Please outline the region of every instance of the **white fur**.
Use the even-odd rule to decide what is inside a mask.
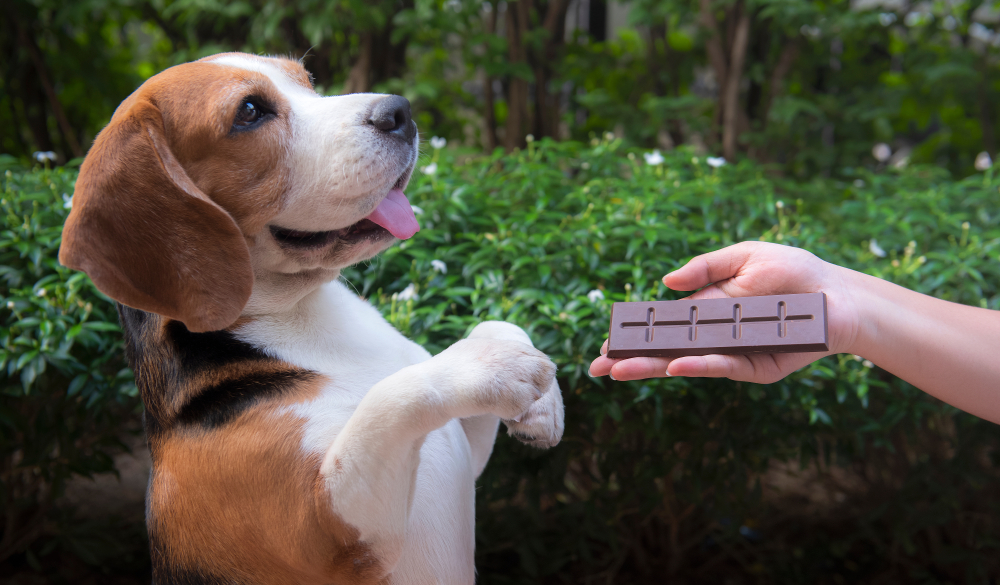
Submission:
[[[359,250],[354,258],[333,260],[320,254],[291,253],[279,247],[267,233],[250,237],[255,279],[253,294],[243,315],[254,318],[235,332],[238,337],[291,364],[324,374],[330,381],[315,399],[286,408],[303,420],[302,450],[323,457],[321,472],[330,494],[330,509],[355,528],[378,556],[392,584],[474,583],[474,483],[491,453],[500,417],[507,420],[512,433],[544,447],[557,443],[562,433],[562,402],[551,361],[532,347],[527,334],[511,324],[484,323],[469,336],[434,357],[391,327],[373,307],[335,280],[342,267],[381,251],[375,248]],[[358,121],[381,96],[369,94],[322,98],[286,79],[281,70],[263,60],[228,55],[211,62],[265,73],[292,104],[292,144],[288,158],[293,179],[291,192],[272,225],[304,231],[324,231],[347,227],[369,214],[394,185],[408,177],[417,159],[416,139],[410,150],[380,140]]]

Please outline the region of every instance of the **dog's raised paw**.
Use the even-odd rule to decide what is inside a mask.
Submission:
[[[528,409],[525,413],[516,420],[503,420],[508,430],[508,434],[521,442],[534,447],[544,449],[553,447],[559,443],[562,437],[564,429],[564,407],[561,394],[557,381],[554,377],[548,391]]]

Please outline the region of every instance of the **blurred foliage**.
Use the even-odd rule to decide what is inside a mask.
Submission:
[[[480,583],[660,583],[671,577],[691,583],[717,583],[738,577],[747,583],[980,583],[999,573],[1000,507],[991,495],[999,487],[999,428],[949,407],[850,354],[826,358],[771,386],[706,379],[674,379],[625,383],[587,377],[586,369],[605,337],[611,301],[678,298],[657,279],[694,255],[751,238],[805,247],[828,260],[952,301],[1000,310],[1000,216],[992,171],[955,182],[941,169],[855,170],[847,179],[784,180],[749,161],[715,167],[689,148],[664,153],[662,163],[610,136],[588,142],[529,141],[525,150],[459,159],[454,150],[431,148],[407,191],[423,230],[372,261],[345,271],[343,278],[381,309],[392,325],[436,353],[485,319],[518,322],[556,363],[568,413],[565,441],[552,451],[533,451],[502,435],[477,491],[477,563]],[[111,457],[137,423],[135,390],[124,364],[112,305],[85,277],[59,266],[55,255],[76,172],[67,168],[20,170],[8,156],[0,187],[4,217],[0,249],[0,333],[3,337],[0,407],[4,549],[13,561],[43,567],[61,551],[102,568],[146,545],[132,533],[80,524],[57,505],[67,477],[112,470]],[[801,503],[813,489],[828,495],[819,507]]]
[[[999,11],[996,1],[962,0],[915,3],[871,0],[635,0],[629,4],[630,27],[607,32],[607,21],[581,22],[588,5],[606,6],[606,0],[518,0],[395,0],[323,2],[316,0],[75,0],[7,0],[0,37],[0,150],[25,160],[33,151],[57,151],[60,162],[81,155],[118,103],[142,81],[165,67],[228,49],[303,56],[322,93],[376,90],[408,96],[423,131],[487,150],[524,145],[524,134],[584,140],[611,130],[632,146],[667,148],[687,143],[702,152],[725,153],[727,131],[734,137],[728,158],[748,156],[798,177],[845,176],[850,168],[932,163],[963,177],[971,173],[978,152],[997,156]],[[894,156],[878,162],[870,154],[875,143],[888,143]],[[731,79],[737,88],[728,98],[725,90]]]
[[[973,161],[982,150],[997,158],[999,11],[992,0],[909,3],[783,0],[633,0],[629,27],[602,41],[588,29],[544,27],[548,13],[578,15],[581,3],[464,0],[240,0],[6,0],[0,10],[0,279],[0,564],[5,558],[39,567],[62,552],[103,568],[142,539],[81,523],[58,505],[68,477],[111,471],[124,434],[137,430],[139,402],[122,354],[113,306],[85,277],[59,266],[55,256],[79,158],[123,98],[162,68],[228,49],[304,56],[322,94],[373,89],[408,96],[421,129],[488,154],[459,160],[453,151],[434,149],[408,191],[421,210],[421,234],[344,276],[403,332],[437,352],[484,319],[509,319],[524,326],[558,364],[567,406],[567,435],[561,447],[541,454],[502,437],[478,489],[478,567],[483,584],[661,582],[669,575],[694,583],[718,583],[734,575],[757,583],[846,582],[982,582],[998,574],[997,427],[953,410],[854,356],[829,357],[772,386],[683,379],[625,383],[588,379],[585,371],[605,335],[610,301],[676,297],[656,280],[694,255],[749,238],[802,246],[829,260],[949,300],[1000,310],[1000,199],[992,172],[974,174]],[[780,461],[837,493],[817,512],[769,487]],[[723,152],[727,123],[737,139],[729,165],[710,167],[703,154]],[[25,169],[33,152],[51,150],[66,167]],[[661,147],[666,162],[647,165],[639,148]],[[882,141],[891,148],[887,160],[873,159],[872,146]],[[527,21],[512,20],[511,10],[527,6]],[[724,91],[729,77],[737,81],[728,103]],[[504,154],[492,146],[526,146]],[[514,108],[527,119],[509,124]],[[511,21],[526,34],[511,36]]]
[[[481,583],[564,582],[568,583],[659,582],[671,574],[691,582],[718,583],[737,573],[752,582],[982,582],[999,572],[997,506],[985,495],[1000,487],[997,465],[998,428],[938,402],[860,358],[847,355],[826,358],[771,386],[701,378],[622,383],[587,377],[586,370],[606,336],[611,301],[679,298],[657,279],[697,254],[750,238],[804,247],[820,257],[949,300],[1000,310],[1000,218],[996,206],[999,183],[988,173],[953,183],[943,170],[925,167],[883,172],[853,171],[849,179],[795,183],[771,178],[762,167],[746,162],[714,168],[690,149],[672,150],[661,164],[651,164],[611,136],[588,143],[535,141],[524,150],[456,165],[447,151],[438,151],[407,191],[420,210],[421,234],[385,252],[378,260],[345,272],[345,279],[383,310],[389,322],[432,351],[440,351],[483,319],[506,319],[522,325],[558,365],[567,407],[567,432],[562,446],[541,454],[502,438],[480,485],[477,565]],[[825,514],[795,512],[763,494],[777,460],[820,471],[822,481],[844,492]]]
[[[53,510],[70,476],[114,471],[112,455],[125,449],[121,441],[129,431],[137,432],[135,414],[140,406],[131,371],[126,368],[114,305],[82,274],[60,266],[56,258],[62,229],[77,172],[69,168],[45,169],[32,172],[6,170],[0,181],[0,213],[3,217],[0,245],[0,391],[0,555],[0,562],[16,553],[43,554],[60,545],[75,551],[87,549],[66,525],[54,528],[52,518],[67,516]],[[30,549],[41,538],[43,547]]]

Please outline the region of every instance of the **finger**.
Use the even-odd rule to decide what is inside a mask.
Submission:
[[[706,299],[729,298],[732,296],[726,292],[717,284],[712,284],[680,300],[699,300]]]
[[[757,356],[753,356],[757,363],[750,356],[742,355],[707,355],[705,356],[691,356],[674,359],[668,369],[669,373],[674,376],[695,377],[707,377],[716,378],[723,377],[738,381],[749,381],[767,383],[763,378],[765,373],[775,375],[777,367],[769,367]]]
[[[606,355],[608,350],[609,340],[605,340],[601,348],[600,353],[602,356]]]
[[[682,291],[695,290],[714,282],[718,282],[735,276],[751,255],[753,251],[753,243],[749,242],[737,244],[709,253],[695,257],[682,267],[664,276],[662,280],[663,284],[669,288]]]
[[[682,357],[674,359],[669,368],[669,374],[673,376],[696,377],[725,377],[733,380],[769,384],[782,379],[791,373],[829,354],[825,353],[790,353],[786,354],[715,355]]]
[[[593,360],[593,361],[589,369],[589,375],[592,377],[597,377],[609,375],[611,372],[612,368],[619,360],[610,359],[603,355]]]
[[[618,360],[613,366],[610,372],[614,379],[620,381],[637,380],[642,379],[667,377],[667,368],[671,361],[669,358],[661,358],[639,357],[630,359]]]

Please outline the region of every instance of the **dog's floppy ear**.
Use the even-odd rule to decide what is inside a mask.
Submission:
[[[161,111],[151,102],[140,99],[122,105],[129,110],[118,113],[107,128],[101,132],[81,168],[74,195],[72,209],[64,227],[59,259],[63,265],[86,272],[100,290],[125,305],[178,320],[195,332],[220,330],[234,323],[251,295],[253,276],[248,248],[237,224],[228,213],[199,190],[175,158],[166,139]]]

